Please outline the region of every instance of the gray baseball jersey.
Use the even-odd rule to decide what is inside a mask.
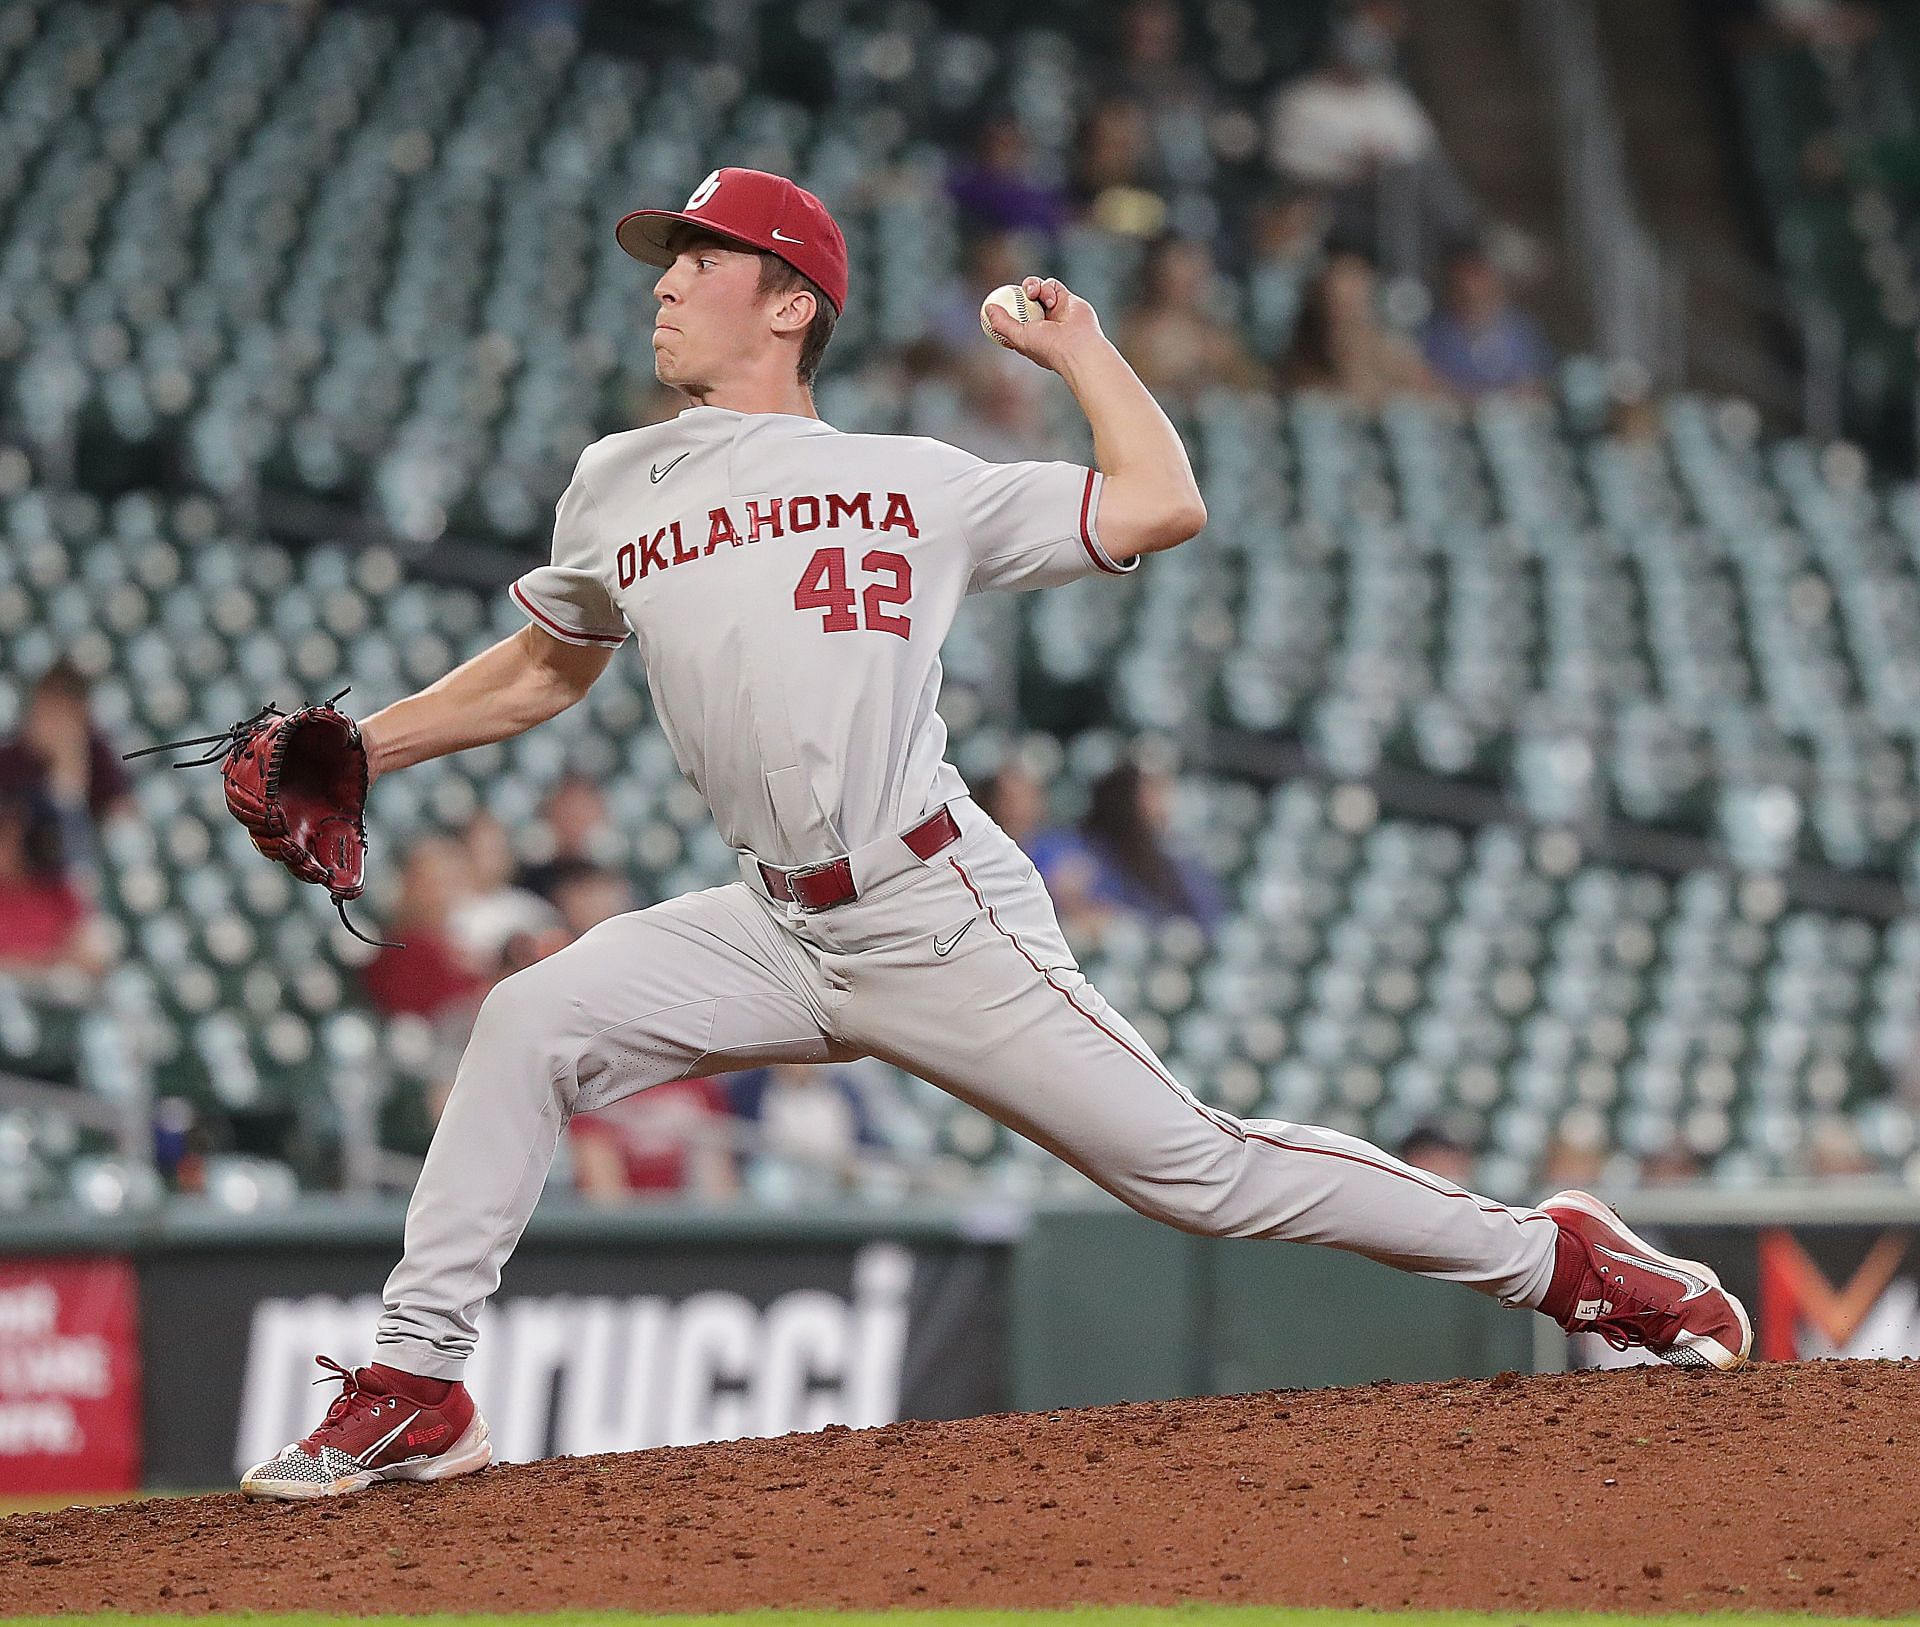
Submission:
[[[1042,588],[1096,572],[1123,572],[1103,551],[1096,530],[1101,475],[1071,463],[990,464],[933,439],[841,433],[817,419],[696,407],[659,426],[613,435],[587,449],[558,508],[551,564],[525,574],[510,591],[528,616],[563,641],[614,648],[635,634],[659,721],[687,778],[705,797],[728,844],[782,868],[817,863],[907,828],[966,789],[945,758],[946,730],[937,712],[940,649],[964,595],[978,590]]]

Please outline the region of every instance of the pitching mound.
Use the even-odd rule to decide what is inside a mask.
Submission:
[[[1906,1363],[1769,1364],[1732,1379],[1665,1369],[1277,1394],[887,1427],[497,1468],[438,1488],[390,1486],[331,1504],[266,1505],[228,1494],[15,1517],[0,1523],[0,1614],[66,1609],[420,1611],[617,1607],[698,1612],[761,1606],[999,1606],[1192,1599],[1374,1607],[1811,1610],[1888,1615],[1920,1609],[1920,1368]]]

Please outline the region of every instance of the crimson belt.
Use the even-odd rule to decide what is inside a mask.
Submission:
[[[759,870],[768,895],[777,901],[795,903],[805,912],[824,911],[852,901],[859,895],[848,856],[824,864],[784,871],[760,862]],[[900,840],[923,862],[955,842],[962,833],[945,805],[927,819],[901,835]]]

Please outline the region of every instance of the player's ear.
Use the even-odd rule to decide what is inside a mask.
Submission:
[[[810,326],[817,311],[817,304],[814,294],[802,288],[794,288],[783,294],[774,309],[771,320],[776,334],[804,334]]]

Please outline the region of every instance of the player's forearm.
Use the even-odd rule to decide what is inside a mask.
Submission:
[[[1159,404],[1111,342],[1096,334],[1059,361],[1058,370],[1085,412],[1093,432],[1096,462],[1105,477],[1098,514],[1099,540],[1116,561],[1173,546],[1195,535],[1205,524],[1206,512],[1184,444]]]
[[[360,724],[372,776],[512,737],[550,719],[580,698],[586,684],[537,657],[534,630],[529,627],[482,652],[423,690],[374,713]]]

